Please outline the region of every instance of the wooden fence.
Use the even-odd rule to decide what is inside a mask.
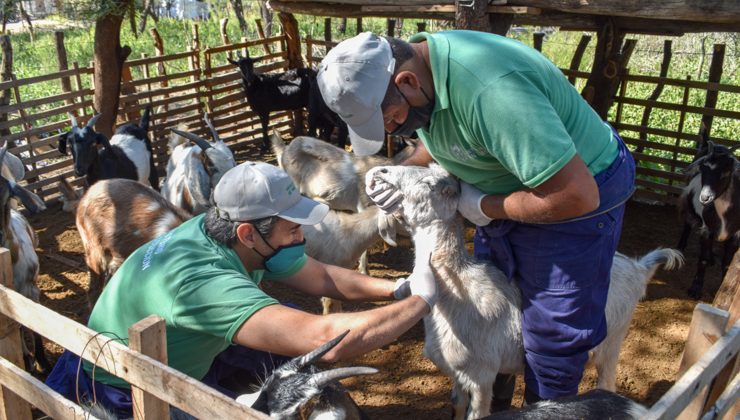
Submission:
[[[237,69],[225,60],[228,54],[235,55],[249,48],[257,62],[257,72],[280,71],[289,67],[286,35],[232,43],[223,35],[223,45],[200,50],[196,31],[194,44],[188,51],[164,56],[161,41],[154,43],[158,52],[154,57],[143,57],[127,61],[124,65],[119,116],[119,121],[137,120],[142,109],[148,105],[153,107],[152,131],[155,162],[161,176],[168,160],[167,143],[170,128],[182,124],[195,133],[208,137],[202,114],[207,111],[222,139],[235,151],[238,161],[256,157],[256,141],[262,137],[258,118],[250,109],[246,101]],[[680,171],[693,157],[699,135],[686,131],[686,121],[692,113],[710,127],[713,117],[740,121],[740,111],[716,109],[717,95],[738,95],[740,87],[718,83],[725,49],[719,44],[714,50],[708,82],[631,74],[626,70],[620,74],[622,81],[609,121],[619,130],[638,163],[637,196],[652,201],[673,204],[687,180]],[[6,120],[0,120],[0,135],[10,141],[19,141],[13,152],[20,155],[29,169],[25,183],[47,202],[59,195],[56,183],[60,177],[74,178],[71,158],[63,156],[56,150],[59,134],[69,129],[69,113],[74,113],[82,124],[92,115],[93,66],[81,67],[75,63],[73,69],[37,77],[0,83],[0,93],[5,91],[6,103],[0,102],[0,116],[7,115]],[[307,65],[314,68],[336,41],[304,39]],[[572,83],[588,78],[590,73],[577,71],[589,38],[585,36],[575,51],[570,67],[562,70]],[[280,112],[271,116],[271,128],[284,132],[301,125],[302,113]],[[649,115],[654,110],[668,111],[675,115],[676,126],[671,128],[651,126]],[[42,98],[33,97],[34,87],[50,83],[65,87],[60,93]],[[660,93],[665,87],[683,90],[682,103],[660,101]],[[653,85],[653,94],[648,98],[636,97],[629,87],[635,84]],[[691,106],[688,98],[698,93],[705,96],[705,106]],[[625,121],[627,113],[643,113],[642,124]],[[738,138],[711,138],[714,142],[729,145],[737,144]],[[84,179],[74,179],[72,184],[81,185]]]
[[[164,320],[152,315],[129,328],[129,347],[117,342],[22,296],[13,290],[12,267],[10,251],[0,247],[0,332],[0,377],[0,418],[24,420],[31,418],[31,404],[55,419],[84,419],[93,418],[78,405],[64,398],[24,370],[20,326],[25,326],[110,373],[132,383],[135,419],[168,419],[168,403],[200,418],[211,419],[225,418],[264,419],[268,417],[241,404],[194,379],[167,366],[166,333]],[[736,358],[740,348],[740,322],[737,318],[737,308],[725,311],[700,303],[696,308],[687,343],[681,375],[674,384],[650,410],[646,418],[663,420],[674,419],[683,412],[687,419],[696,419],[701,412],[709,410],[702,419],[719,419],[732,408],[740,394],[740,376],[736,376],[728,385],[717,389],[718,397],[709,408],[703,409],[707,390],[726,366],[732,372],[736,372]]]
[[[203,49],[195,46],[184,52],[129,60],[124,64],[119,109],[119,121],[138,121],[145,107],[152,106],[152,119],[150,126],[155,163],[161,177],[164,173],[169,155],[167,145],[171,128],[181,125],[186,129],[206,138],[211,137],[203,119],[204,111],[208,113],[220,136],[239,157],[240,151],[249,156],[256,139],[261,139],[261,127],[258,119],[247,104],[238,70],[225,59],[226,55],[251,47],[256,51],[276,51],[260,56],[253,51],[252,56],[260,65],[254,66],[257,72],[280,71],[287,70],[285,36],[268,38]],[[0,92],[7,90],[10,94],[7,105],[0,105],[0,115],[7,115],[6,120],[0,120],[0,135],[6,129],[3,139],[21,144],[10,148],[29,168],[24,183],[47,203],[60,195],[57,185],[59,178],[67,178],[75,187],[84,184],[84,178],[75,178],[71,156],[64,156],[57,149],[59,136],[70,129],[70,113],[76,116],[79,124],[84,124],[93,114],[93,64],[81,68],[76,62],[73,69],[31,78],[0,83]],[[48,89],[50,84],[59,89],[68,78],[73,81],[70,91],[42,98],[32,98],[30,94],[23,95],[23,89],[32,92],[43,84]],[[270,128],[284,133],[294,120],[292,113],[282,112],[271,115]]]

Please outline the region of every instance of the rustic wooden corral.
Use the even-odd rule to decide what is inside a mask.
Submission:
[[[662,0],[649,2],[637,0],[616,2],[609,0],[588,1],[572,0],[549,1],[545,0],[512,0],[503,5],[488,5],[486,11],[490,14],[513,14],[512,23],[518,25],[558,26],[565,30],[581,30],[594,31],[600,28],[599,17],[611,16],[617,26],[630,33],[667,34],[678,35],[690,32],[740,32],[740,4],[734,0],[720,0],[709,2]],[[398,17],[453,20],[457,11],[456,4],[469,5],[471,1],[458,1],[450,0],[434,2],[427,0],[414,0],[402,2],[391,0],[380,0],[369,2],[362,0],[270,0],[272,9],[283,12],[338,17]]]
[[[266,415],[241,404],[206,385],[154,359],[127,347],[20,295],[10,288],[0,285],[0,324],[3,334],[0,338],[0,370],[3,374],[0,389],[0,418],[24,420],[31,419],[30,403],[59,419],[80,418],[90,418],[78,405],[71,403],[32,376],[17,368],[22,362],[20,355],[20,324],[36,331],[65,348],[128,382],[148,395],[149,401],[153,398],[164,404],[171,404],[200,418],[209,419],[225,418],[268,419]],[[131,327],[135,329],[133,344],[152,356],[160,357],[167,350],[162,348],[164,330],[157,320],[149,318]],[[0,275],[4,284],[13,284],[9,250],[0,247]],[[136,418],[159,419],[156,408],[151,408],[147,403],[146,410],[136,407],[134,411],[148,416]]]

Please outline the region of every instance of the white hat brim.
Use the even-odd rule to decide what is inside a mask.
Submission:
[[[379,105],[375,112],[367,122],[361,125],[350,126],[348,123],[348,129],[353,150],[358,155],[371,155],[377,153],[382,147],[385,137],[385,131],[382,111]]]
[[[302,197],[295,205],[279,213],[277,216],[283,219],[303,225],[314,225],[321,222],[327,214],[330,208],[327,205],[305,197]]]

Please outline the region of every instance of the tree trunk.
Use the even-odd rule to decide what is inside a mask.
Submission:
[[[264,27],[266,32],[266,36],[269,37],[273,34],[273,16],[271,10],[267,6],[267,1],[263,0],[260,0],[259,3],[261,16],[264,23]]]
[[[97,19],[95,27],[94,60],[94,84],[95,88],[94,101],[94,106],[97,112],[102,114],[95,126],[95,130],[109,137],[113,134],[113,128],[115,124],[119,105],[120,85],[123,63],[131,52],[130,46],[120,46],[120,31],[124,16],[110,14]],[[123,0],[122,6],[126,4],[128,0]]]
[[[455,29],[464,29],[481,31],[485,32],[489,32],[489,24],[487,12],[488,0],[456,0],[455,25]]]
[[[231,4],[233,8],[239,24],[239,26],[243,36],[248,36],[248,27],[244,15],[243,5],[241,0],[230,0]]]
[[[144,3],[139,24],[138,30],[138,34],[144,33],[145,27],[146,29],[146,24],[147,18],[150,13],[150,9],[152,6],[153,1],[151,0],[144,0]]]

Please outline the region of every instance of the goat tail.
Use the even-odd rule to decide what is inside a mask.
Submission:
[[[683,254],[679,250],[668,248],[657,248],[639,259],[638,263],[650,271],[650,278],[661,264],[665,269],[670,270],[680,268],[684,262]]]

